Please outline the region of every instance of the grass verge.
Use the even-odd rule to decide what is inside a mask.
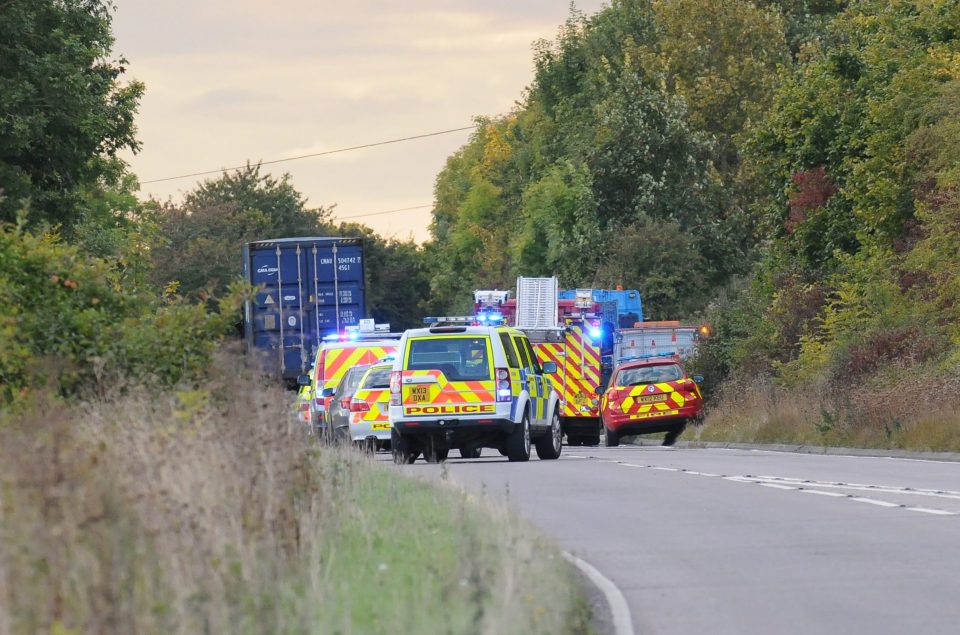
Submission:
[[[752,443],[775,443],[924,451],[960,452],[960,374],[955,370],[945,373],[940,369],[914,366],[908,369],[891,369],[859,382],[829,389],[813,386],[786,388],[766,382],[740,382],[727,384],[708,409],[703,428],[688,428],[684,435],[687,440]]]
[[[70,407],[52,400],[36,401],[29,413],[0,422],[0,632],[7,633],[515,633],[582,633],[589,617],[572,574],[554,546],[503,509],[447,486],[427,486],[355,452],[312,445],[288,414],[289,395],[260,385],[234,360],[219,363],[213,379],[205,388],[160,396],[138,395]]]

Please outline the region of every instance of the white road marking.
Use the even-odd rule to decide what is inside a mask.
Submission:
[[[872,498],[822,490],[814,488],[839,489],[858,491],[867,491],[879,494],[916,495],[960,500],[960,492],[954,491],[856,483],[845,483],[804,479],[787,477],[746,475],[729,476],[669,467],[628,463],[620,460],[600,459],[599,462],[616,464],[620,466],[670,472],[715,478],[740,483],[753,484],[773,489],[799,491],[805,493],[848,500],[888,508],[896,508],[939,516],[960,516],[960,512],[956,512],[902,504]]]
[[[562,551],[563,557],[576,566],[602,591],[606,598],[612,612],[614,631],[615,635],[634,635],[633,625],[629,607],[623,594],[617,586],[592,565],[568,552]]]
[[[936,515],[953,516],[960,515],[959,513],[943,510],[933,509],[929,508],[917,507],[909,507],[908,510],[918,512]]]
[[[902,507],[900,504],[874,499],[862,497],[850,497],[849,500],[890,508],[895,507]]]
[[[841,493],[833,492],[829,492],[817,490],[807,489],[800,490],[805,493],[824,496],[833,497],[845,498],[847,496]]]

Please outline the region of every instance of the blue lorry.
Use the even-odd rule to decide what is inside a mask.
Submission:
[[[323,339],[343,332],[347,327],[357,327],[366,314],[363,241],[359,238],[325,237],[305,237],[263,240],[245,244],[242,251],[244,277],[257,291],[254,299],[247,302],[244,311],[244,336],[249,350],[259,355],[267,369],[289,385],[295,385],[298,375],[307,374]]]

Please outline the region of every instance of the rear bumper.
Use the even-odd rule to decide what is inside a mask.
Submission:
[[[665,432],[681,428],[691,419],[697,417],[702,410],[702,405],[693,407],[679,408],[659,413],[654,412],[634,414],[635,415],[604,413],[603,422],[605,426],[621,435],[648,434],[648,433]]]
[[[391,424],[387,421],[372,421],[368,422],[356,423],[350,422],[348,429],[348,433],[352,441],[363,441],[374,437],[378,440],[383,441],[389,441],[391,438]]]
[[[496,432],[509,433],[517,424],[510,419],[496,418],[467,418],[446,417],[442,418],[423,418],[399,420],[393,422],[393,426],[399,434],[408,435],[472,432]]]

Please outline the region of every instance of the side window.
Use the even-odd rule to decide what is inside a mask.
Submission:
[[[531,369],[531,363],[526,349],[523,345],[522,338],[516,335],[513,339],[518,354],[520,358],[521,367],[527,369]]]
[[[538,375],[542,375],[543,372],[538,359],[528,339],[522,338],[523,344],[527,351],[529,357],[531,361],[534,372]]]
[[[520,368],[520,362],[519,362],[513,346],[510,340],[509,334],[501,332],[499,336],[510,368]]]

